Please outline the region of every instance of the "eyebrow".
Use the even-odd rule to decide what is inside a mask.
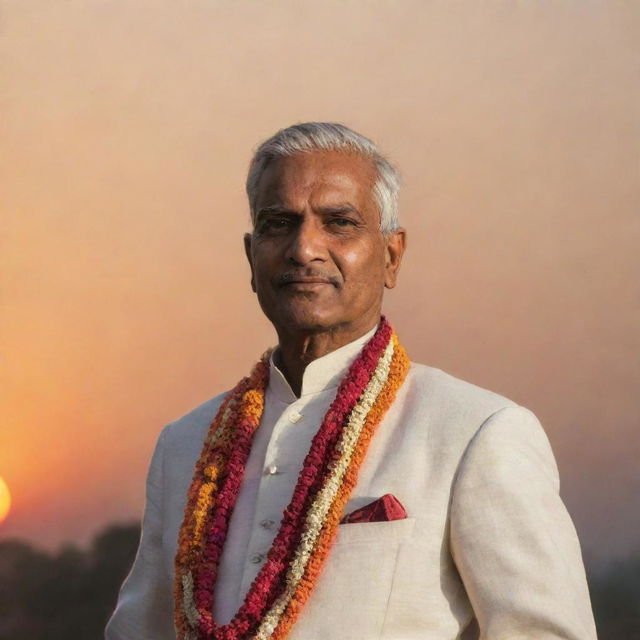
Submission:
[[[344,204],[331,206],[321,207],[319,208],[319,212],[326,214],[337,214],[354,213],[361,217],[360,211],[355,207],[349,203]]]
[[[361,217],[361,213],[357,208],[349,203],[344,203],[344,204],[324,206],[317,209],[318,212],[324,215],[332,215],[350,213],[356,214]],[[275,214],[294,215],[301,215],[300,212],[291,209],[279,204],[275,204],[261,207],[256,214],[256,219],[263,215]]]
[[[276,204],[274,205],[270,205],[263,207],[259,208],[257,215],[273,213],[295,213],[289,210],[281,205]]]

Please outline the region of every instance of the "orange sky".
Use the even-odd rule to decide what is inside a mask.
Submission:
[[[563,492],[589,557],[604,558],[636,550],[640,532],[639,331],[640,78],[637,70],[640,12],[636,3],[477,3],[304,1],[92,2],[2,3],[1,77],[2,277],[2,407],[0,471],[13,492],[13,510],[0,535],[18,535],[50,547],[69,540],[84,542],[105,523],[139,517],[146,465],[161,426],[236,382],[274,337],[251,294],[241,243],[248,216],[242,185],[253,145],[276,130],[297,120],[340,120],[375,139],[399,166],[405,178],[400,217],[409,231],[409,247],[398,287],[388,298],[386,310],[413,358],[499,392],[533,409],[546,427],[560,466]]]

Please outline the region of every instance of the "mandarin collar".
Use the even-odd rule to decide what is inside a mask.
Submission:
[[[353,362],[357,357],[364,346],[377,331],[378,325],[362,336],[326,355],[316,359],[307,365],[303,374],[300,398],[337,387]],[[269,380],[267,389],[279,400],[288,404],[295,402],[298,398],[294,393],[284,375],[274,362],[274,357],[277,347],[272,353],[269,361],[270,371]]]

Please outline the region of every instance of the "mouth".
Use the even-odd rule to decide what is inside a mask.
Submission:
[[[322,276],[308,276],[291,273],[285,273],[278,277],[277,282],[280,287],[305,288],[314,288],[329,285],[337,287],[337,282],[334,278]]]

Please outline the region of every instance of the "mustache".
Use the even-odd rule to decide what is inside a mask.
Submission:
[[[307,269],[303,271],[288,271],[278,275],[275,279],[275,284],[278,286],[284,286],[291,283],[298,282],[326,282],[336,287],[340,286],[342,281],[341,278],[334,274],[327,274],[319,271]]]

